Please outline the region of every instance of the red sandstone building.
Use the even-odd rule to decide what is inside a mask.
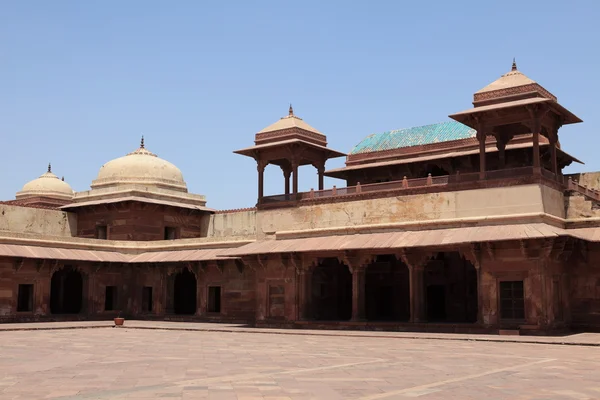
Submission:
[[[494,332],[501,328],[535,332],[600,328],[600,247],[598,174],[562,175],[563,168],[578,160],[560,147],[559,130],[563,125],[582,122],[545,89],[512,66],[512,70],[474,94],[473,108],[452,115],[447,122],[367,136],[347,155],[328,148],[327,137],[289,110],[289,114],[256,134],[254,145],[235,152],[255,159],[258,167],[258,204],[254,209],[220,211],[207,208],[204,196],[189,193],[180,169],[146,149],[143,142],[138,150],[103,165],[88,191],[75,193],[68,184],[49,171],[23,187],[14,200],[0,203],[0,321],[18,321],[113,318],[117,313],[134,318],[233,321],[264,325]],[[263,194],[263,171],[269,163],[282,169],[282,194],[268,197]],[[298,168],[310,164],[319,172],[314,191],[298,192]],[[346,167],[326,171],[326,160],[346,155]],[[325,190],[323,176],[340,178],[340,184]]]

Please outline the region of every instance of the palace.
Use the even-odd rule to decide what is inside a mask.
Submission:
[[[181,171],[146,148],[143,138],[139,149],[103,165],[88,191],[76,192],[50,170],[25,185],[13,200],[0,202],[0,322],[78,319],[108,319],[120,314],[129,318],[237,322],[258,326],[482,332],[517,331],[524,334],[600,329],[600,173],[562,175],[565,166],[581,162],[561,148],[558,132],[563,125],[582,122],[541,85],[521,73],[514,62],[510,71],[474,94],[473,107],[453,114],[444,122],[367,136],[347,154],[330,149],[325,135],[294,114],[291,105],[288,114],[255,135],[254,145],[235,152],[256,160],[258,173],[258,200],[255,208],[224,211],[210,209],[203,195],[189,193]],[[278,165],[282,172],[282,193],[271,197],[263,194],[265,166]],[[298,191],[298,170],[303,165],[313,165],[319,174],[314,190]],[[345,167],[326,170],[327,159],[346,156]],[[341,184],[325,189],[323,177],[339,178]]]

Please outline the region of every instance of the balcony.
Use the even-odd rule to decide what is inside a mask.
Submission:
[[[544,183],[562,190],[574,190],[590,197],[596,196],[600,202],[600,192],[582,187],[578,183],[565,179],[561,174],[557,177],[550,171],[542,168],[537,170],[533,167],[518,168],[487,171],[483,180],[478,172],[472,173],[412,179],[405,179],[394,181],[352,186],[340,188],[334,187],[330,189],[316,191],[312,190],[295,194],[282,194],[263,197],[258,204],[260,208],[268,208],[292,206],[317,202],[341,201],[356,197],[384,197],[389,194],[393,196],[432,192],[437,192],[506,186],[533,183]]]

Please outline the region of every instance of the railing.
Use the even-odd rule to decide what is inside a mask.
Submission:
[[[579,182],[573,180],[570,176],[566,183],[567,190],[575,191],[581,194],[589,199],[593,201],[600,202],[600,191],[596,190],[597,189],[589,188],[584,185],[580,185]]]
[[[433,177],[429,174],[426,178],[407,179],[406,177],[401,180],[368,184],[338,188],[334,186],[330,189],[316,191],[312,189],[308,192],[303,192],[295,194],[265,196],[260,200],[260,204],[269,204],[326,198],[372,192],[378,192],[382,191],[445,186],[449,184],[465,183],[481,181],[480,173],[457,174]],[[518,168],[486,171],[485,176],[485,181],[498,180],[513,178],[533,176],[535,175],[567,185],[562,174],[557,178],[551,171],[543,169],[536,169],[533,167],[522,167]],[[596,196],[600,201],[600,192],[589,189],[579,185],[575,182],[569,180],[570,190],[576,190],[581,193],[581,190],[587,190],[588,196]],[[579,188],[574,188],[576,184]]]

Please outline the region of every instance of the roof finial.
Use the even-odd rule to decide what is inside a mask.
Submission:
[[[53,172],[51,170],[51,163],[49,163],[48,166],[47,172],[49,173]]]
[[[513,59],[512,68],[511,70],[513,71],[517,71],[516,59],[514,57]]]
[[[145,147],[144,141],[144,137],[142,134],[140,148],[144,149]]]
[[[294,115],[292,105],[290,102],[289,111],[289,116],[293,116]]]

